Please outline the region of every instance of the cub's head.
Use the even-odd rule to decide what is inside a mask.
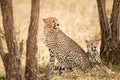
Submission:
[[[94,51],[96,51],[99,44],[99,40],[89,40],[91,41],[85,40],[87,48],[88,49]]]
[[[44,28],[48,30],[48,32],[54,31],[58,29],[59,24],[57,19],[54,17],[48,17],[50,18],[43,19],[45,26]]]

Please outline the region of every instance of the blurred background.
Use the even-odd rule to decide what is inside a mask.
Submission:
[[[55,17],[59,20],[60,28],[62,31],[74,40],[86,51],[86,47],[85,40],[98,39],[100,40],[100,29],[98,13],[96,0],[40,0],[40,14],[38,36],[38,56],[37,54],[38,62],[39,66],[44,66],[48,63],[49,57],[49,53],[44,43],[43,30],[44,24],[42,20],[44,18],[51,17]],[[15,26],[18,43],[23,39],[24,41],[24,54],[22,57],[23,60],[22,65],[24,68],[25,59],[26,45],[26,41],[28,33],[28,28],[30,21],[31,2],[30,0],[13,0],[13,4],[14,20],[14,24]],[[107,3],[106,7],[108,18],[110,17],[112,4],[112,0],[106,0],[107,2],[105,3]],[[0,76],[5,74],[3,64],[0,57]],[[0,27],[3,31],[2,19],[2,16],[0,15]],[[4,45],[4,50],[7,52],[6,44],[5,43],[4,38],[3,41]],[[1,14],[1,11],[0,13]]]

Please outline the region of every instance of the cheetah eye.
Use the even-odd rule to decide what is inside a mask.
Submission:
[[[59,26],[59,24],[56,25]]]

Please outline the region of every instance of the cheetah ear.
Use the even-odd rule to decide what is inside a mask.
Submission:
[[[41,19],[45,22],[47,20],[45,19]]]
[[[98,42],[100,42],[100,39],[94,39]]]

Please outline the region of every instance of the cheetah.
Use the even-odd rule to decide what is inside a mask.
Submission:
[[[98,67],[96,68],[103,70],[109,74],[114,74],[114,72],[113,72],[106,66],[102,63],[100,56],[100,54],[97,50],[99,44],[99,40],[93,39],[95,40],[88,40],[90,41],[86,40],[85,41],[87,45],[87,54],[89,57],[90,62],[91,60],[92,68],[96,66],[94,65],[99,65],[95,67]]]
[[[91,41],[86,40],[85,42],[86,42],[87,49],[87,53],[89,57],[90,62],[91,60],[92,66],[93,66],[98,63],[100,67],[100,64],[102,64],[101,61],[100,54],[97,49],[99,44],[99,41],[97,40],[89,40]]]
[[[89,60],[89,59],[86,52],[73,40],[65,34],[60,30],[58,20],[54,17],[48,17],[50,18],[43,19],[45,27],[44,25],[44,35],[45,43],[50,53],[50,57],[49,64],[48,64],[50,68],[51,72],[50,70],[50,74],[53,74],[53,72],[55,68],[54,64],[55,62],[55,60],[56,58],[59,64],[59,66],[64,66],[66,68],[72,69],[74,72],[74,70],[78,70],[78,69],[84,72],[86,72],[92,68],[91,63]]]

